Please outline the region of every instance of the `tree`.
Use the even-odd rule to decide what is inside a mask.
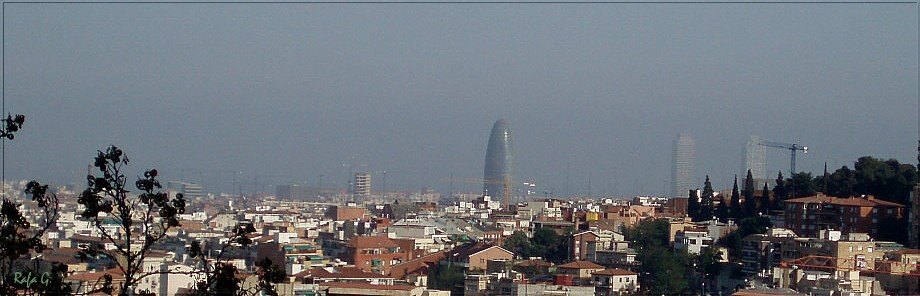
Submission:
[[[530,239],[525,232],[521,231],[514,231],[511,235],[504,239],[503,248],[508,250],[512,252],[522,258],[534,257],[532,254]]]
[[[736,175],[733,182],[733,186],[731,194],[731,208],[730,212],[732,218],[737,219],[742,216],[740,196],[738,188],[737,176]],[[748,172],[750,173],[750,169]]]
[[[255,229],[251,223],[241,223],[235,227],[227,242],[220,245],[220,249],[215,252],[207,252],[199,241],[192,241],[188,248],[188,253],[191,258],[196,258],[199,260],[195,270],[190,273],[204,276],[204,278],[196,283],[194,289],[188,294],[196,296],[219,295],[239,295],[254,294],[258,291],[248,291],[240,287],[240,280],[235,276],[239,273],[237,269],[225,256],[231,248],[246,248],[251,245],[252,241],[247,235],[255,232]],[[206,254],[217,254],[209,258]]]
[[[688,286],[685,276],[689,260],[686,252],[672,252],[668,250],[669,232],[669,222],[665,219],[645,219],[637,223],[634,227],[626,229],[624,235],[638,250],[637,258],[640,262],[639,271],[642,275],[639,279],[643,287],[653,295],[671,295],[685,292]]]
[[[791,181],[787,183],[792,185],[793,189],[792,192],[796,195],[792,198],[796,198],[810,196],[814,196],[817,192],[817,188],[815,180],[809,172],[797,172],[791,176]]]
[[[856,182],[855,171],[850,169],[846,166],[843,166],[827,176],[827,181],[828,187],[825,193],[826,195],[844,198],[854,196],[855,194]],[[819,182],[823,184],[826,180],[823,180],[824,176],[820,176]]]
[[[698,195],[698,190],[689,190],[688,204],[687,209],[687,213],[689,217],[690,217],[692,221],[700,221],[700,199]]]
[[[742,219],[738,222],[739,228],[725,236],[724,236],[716,242],[717,245],[727,248],[729,257],[733,261],[741,260],[742,240],[745,237],[752,234],[761,234],[766,233],[767,228],[772,226],[770,219],[764,216],[755,216]]]
[[[775,183],[773,191],[774,199],[774,204],[772,208],[779,209],[783,209],[783,202],[789,198],[789,194],[785,179],[782,174],[782,172],[779,172],[777,177]]]
[[[48,248],[42,241],[43,235],[54,226],[59,216],[59,200],[56,194],[48,189],[49,186],[33,180],[27,183],[24,193],[31,198],[30,204],[39,210],[39,214],[36,220],[30,221],[20,210],[21,204],[5,195],[0,202],[0,295],[32,294],[67,295],[73,294],[71,284],[62,282],[67,273],[68,267],[64,264],[30,260],[33,253],[41,253]],[[0,127],[0,139],[7,140],[14,140],[16,133],[20,131],[25,121],[25,116],[20,114],[14,115],[8,114],[7,118],[0,120],[4,123]],[[16,275],[29,274],[38,274],[44,270],[50,277],[39,283],[24,283],[16,280]]]
[[[435,264],[430,271],[428,282],[428,287],[433,289],[450,291],[452,295],[463,295],[464,293],[465,268],[459,265]]]
[[[710,221],[713,217],[713,204],[714,192],[708,174],[704,183],[704,187],[700,203],[700,217],[701,221]]]
[[[909,201],[909,194],[912,189],[917,183],[917,169],[913,165],[907,164],[900,164],[896,159],[891,159],[883,161],[869,156],[865,156],[859,158],[854,165],[855,169],[854,177],[855,181],[854,188],[855,194],[861,194],[872,195],[884,200],[902,204],[907,204]]]
[[[762,193],[760,197],[760,202],[759,211],[762,213],[767,214],[771,211],[771,207],[770,194],[768,186],[765,182],[764,185],[762,189]]]
[[[755,184],[752,173],[749,169],[744,181],[743,191],[744,199],[744,217],[749,217],[755,215],[756,213],[755,191]]]
[[[106,250],[100,245],[90,245],[82,249],[79,255],[83,258],[101,255],[113,260],[120,272],[124,274],[124,281],[120,283],[118,293],[122,295],[133,295],[135,287],[144,278],[160,272],[143,270],[144,259],[157,243],[164,239],[171,228],[180,226],[177,216],[185,212],[185,199],[181,193],[171,198],[165,193],[160,191],[161,187],[156,169],[144,171],[144,176],[135,182],[135,186],[140,192],[138,196],[130,195],[124,170],[129,161],[127,157],[121,149],[112,145],[106,151],[98,151],[93,165],[98,174],[88,174],[88,188],[84,190],[76,201],[84,207],[81,216],[90,220],[103,239],[115,246],[115,250]],[[118,228],[117,232],[106,226],[112,224]]]

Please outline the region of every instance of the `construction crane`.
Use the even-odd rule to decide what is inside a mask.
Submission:
[[[801,151],[807,155],[808,150],[808,146],[801,146],[797,144],[782,143],[778,142],[769,141],[765,141],[761,140],[758,144],[764,146],[785,149],[790,150],[791,154],[791,160],[790,177],[795,174],[796,170],[795,168],[796,162],[796,152]]]
[[[500,180],[491,180],[472,178],[443,178],[438,181],[444,182],[448,182],[452,183],[455,182],[471,184],[495,184],[502,185],[503,190],[502,203],[502,207],[507,210],[509,207],[511,196],[511,189],[510,178],[505,177]],[[489,192],[484,192],[485,195]]]

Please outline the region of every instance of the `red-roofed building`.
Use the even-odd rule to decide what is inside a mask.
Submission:
[[[383,274],[389,274],[391,266],[410,260],[410,250],[404,250],[397,241],[384,236],[358,236],[352,238],[346,246],[346,250],[343,254],[343,259],[350,263],[352,263],[358,268],[365,271]]]
[[[485,270],[489,261],[509,261],[514,259],[514,253],[496,245],[492,245],[480,242],[480,243],[469,244],[458,247],[447,254],[447,261],[467,267],[469,271],[478,270]]]
[[[410,296],[421,295],[426,288],[406,285],[375,285],[366,283],[329,282],[320,284],[320,289],[324,291],[326,295],[332,296],[343,295],[386,296]]]
[[[558,266],[557,269],[558,273],[570,275],[574,276],[576,278],[590,278],[592,273],[604,270],[605,268],[604,266],[588,261],[579,260],[563,264]]]
[[[367,272],[355,267],[327,267],[323,268],[312,268],[293,275],[294,278],[303,279],[303,282],[310,284],[315,283],[317,284],[331,282],[341,282],[368,283],[378,285],[392,285],[394,280],[392,277],[383,275],[377,273]]]
[[[879,221],[888,218],[902,219],[905,214],[905,207],[899,204],[877,199],[872,196],[841,198],[823,195],[819,193],[818,195],[786,200],[785,205],[784,218],[786,227],[800,236],[816,237],[820,229],[836,229],[845,234],[854,233],[868,233],[874,236],[877,232]]]

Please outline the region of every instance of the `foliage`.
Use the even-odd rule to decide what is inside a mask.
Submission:
[[[767,184],[765,182],[764,185],[762,189],[762,193],[760,197],[760,201],[758,209],[758,211],[762,213],[767,214],[771,211],[771,207],[770,192]]]
[[[774,205],[770,208],[777,209],[783,209],[783,202],[789,198],[789,193],[788,189],[786,185],[786,180],[783,176],[781,170],[776,177],[773,190],[774,201]]]
[[[687,211],[688,216],[694,221],[700,221],[700,200],[698,195],[697,190],[689,190],[688,204]]]
[[[714,216],[714,202],[713,204],[714,193],[709,176],[707,174],[700,202],[700,220],[696,221],[707,221],[711,220]]]
[[[744,181],[743,191],[744,201],[744,210],[743,214],[735,217],[739,219],[742,217],[748,217],[756,214],[756,204],[754,195],[755,187],[754,189],[755,184],[752,173],[749,169]]]
[[[88,188],[81,193],[77,202],[83,206],[82,217],[90,220],[103,239],[115,246],[115,250],[105,250],[99,245],[90,245],[81,250],[81,257],[101,255],[109,258],[116,262],[117,269],[124,274],[124,280],[120,285],[119,294],[124,295],[132,294],[135,287],[145,277],[158,273],[159,271],[149,272],[143,271],[143,262],[147,255],[157,243],[165,238],[169,229],[180,226],[177,215],[185,212],[185,200],[181,193],[172,198],[160,191],[162,187],[157,177],[159,173],[154,169],[148,170],[135,183],[135,187],[142,192],[138,196],[129,195],[126,178],[123,171],[129,160],[121,149],[111,145],[105,152],[98,151],[93,167],[98,171],[98,175],[88,175]],[[107,220],[116,222],[118,228],[117,232],[104,226]],[[140,219],[140,225],[135,224],[135,216]],[[139,250],[134,246],[137,241],[141,243]]]
[[[639,249],[655,247],[659,247],[666,248],[669,243],[669,222],[665,219],[645,219],[640,221],[633,227],[625,229],[624,236],[626,240],[632,242],[633,247]]]
[[[194,273],[203,274],[204,278],[196,283],[195,288],[189,293],[194,296],[217,295],[244,295],[246,291],[240,288],[240,281],[236,276],[238,272],[236,267],[232,264],[226,261],[229,259],[223,256],[232,248],[244,248],[250,246],[253,242],[247,235],[255,232],[255,229],[251,223],[244,223],[236,226],[232,234],[216,253],[217,255],[212,258],[208,258],[205,254],[209,253],[214,254],[214,252],[207,252],[199,241],[193,241],[188,248],[188,253],[191,258],[197,258],[199,261],[197,269]]]
[[[642,286],[652,295],[670,295],[677,294],[687,291],[688,285],[685,275],[690,261],[685,252],[672,252],[668,249],[669,233],[669,222],[664,219],[644,219],[631,228],[627,228],[624,234],[627,238],[638,251],[637,258],[640,262],[639,271],[641,275],[639,279]]]
[[[741,203],[740,199],[740,195],[738,187],[738,180],[736,175],[733,182],[733,186],[731,194],[731,202],[730,217],[736,219],[742,216]],[[750,169],[748,172],[750,176]]]
[[[51,264],[47,262],[31,260],[30,253],[41,253],[48,248],[42,241],[42,237],[55,223],[59,217],[59,200],[56,194],[50,191],[47,185],[32,180],[27,183],[24,193],[31,199],[31,203],[40,211],[37,225],[33,225],[19,210],[22,205],[7,197],[0,200],[0,276],[0,294],[7,295],[36,293],[41,294],[66,295],[72,294],[71,284],[63,282],[63,278],[67,275],[68,269],[66,265],[57,263]],[[25,121],[25,116],[20,114],[14,115],[8,114],[7,118],[0,120],[4,123],[0,128],[0,139],[14,140],[16,133],[20,131]],[[16,272],[39,273],[40,270],[45,270],[49,276],[39,285],[30,285],[17,282],[15,276]],[[28,262],[32,262],[32,267],[26,266]]]
[[[504,240],[503,247],[524,258],[535,257],[539,257],[543,258],[549,262],[560,263],[567,261],[569,254],[566,249],[566,241],[564,236],[559,235],[551,229],[547,228],[540,228],[535,230],[532,239],[527,237],[526,233],[520,231],[516,231]]]
[[[716,245],[724,247],[729,250],[729,258],[733,261],[740,260],[742,247],[742,239],[747,236],[753,234],[761,234],[766,233],[767,228],[772,227],[772,222],[766,216],[755,216],[746,218],[740,220],[738,229],[724,236],[716,242]]]
[[[798,172],[792,175],[791,179],[787,179],[787,184],[791,184],[792,190],[793,195],[794,193],[794,198],[804,197],[809,196],[814,196],[817,192],[817,184],[821,184],[812,177],[811,173],[805,172]]]
[[[284,281],[287,275],[283,267],[273,263],[269,258],[265,258],[255,263],[257,270],[256,274],[258,277],[258,289],[260,293],[255,294],[260,295],[279,296],[275,289],[275,285]]]
[[[459,265],[437,264],[431,268],[428,280],[428,287],[433,289],[450,291],[452,295],[464,295],[464,290],[465,268]]]

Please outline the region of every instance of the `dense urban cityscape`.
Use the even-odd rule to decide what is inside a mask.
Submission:
[[[748,172],[729,189],[715,190],[706,176],[705,184],[693,184],[694,142],[688,133],[675,137],[672,174],[675,196],[597,197],[529,196],[531,184],[514,180],[512,133],[509,122],[500,119],[494,123],[485,153],[482,192],[443,195],[429,188],[411,192],[378,190],[369,172],[355,171],[348,191],[295,184],[276,185],[274,191],[248,194],[209,193],[199,184],[177,180],[161,181],[166,172],[148,170],[133,184],[123,173],[129,161],[128,154],[114,145],[98,152],[88,170],[87,188],[51,187],[32,181],[5,182],[2,215],[3,293],[8,294],[85,295],[583,295],[899,295],[920,294],[920,265],[917,169],[912,165],[866,157],[856,160],[852,170],[845,166],[817,177],[791,169],[791,178],[764,179],[764,146],[807,151],[807,147],[771,143],[753,136],[745,145],[744,169]],[[6,118],[4,136],[11,141],[23,126],[24,116]]]
[[[597,296],[630,295],[841,296],[920,295],[920,1],[571,1],[243,1],[5,1],[2,6],[0,113],[0,295],[233,296]]]

